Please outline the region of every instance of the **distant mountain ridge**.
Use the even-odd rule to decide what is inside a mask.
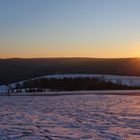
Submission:
[[[0,59],[0,84],[6,84],[24,80],[40,76],[44,76],[44,75],[60,73],[67,74],[104,74],[121,75],[136,76],[140,76],[140,59],[138,58],[126,58],[114,59],[94,58],[37,58],[27,59],[17,58],[14,58],[10,59]]]

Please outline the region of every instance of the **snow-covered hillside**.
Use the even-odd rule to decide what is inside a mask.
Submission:
[[[0,93],[4,93],[7,92],[8,88],[7,86],[3,85],[1,86],[0,87]]]
[[[43,78],[54,78],[58,79],[67,78],[76,78],[80,77],[84,78],[88,77],[92,78],[93,77],[102,77],[106,80],[111,81],[115,83],[122,82],[120,83],[132,86],[137,85],[135,86],[140,86],[140,76],[124,76],[110,75],[94,74],[55,74],[53,75],[43,76]]]
[[[32,79],[47,78],[54,78],[58,79],[69,78],[83,78],[90,77],[88,78],[97,77],[102,77],[106,80],[109,81],[113,81],[111,82],[116,83],[120,82],[118,83],[122,82],[120,83],[131,86],[140,86],[140,76],[124,76],[110,75],[94,74],[52,74],[54,75],[49,75],[40,77],[36,77]],[[1,85],[0,88],[0,92],[6,92],[8,89],[9,88],[5,85]],[[13,83],[13,84],[8,85],[13,88],[14,88],[17,83]],[[18,82],[21,84],[24,82],[22,81]],[[26,81],[28,81],[27,79]]]

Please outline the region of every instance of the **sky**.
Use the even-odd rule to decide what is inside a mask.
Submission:
[[[136,57],[140,57],[140,0],[0,0],[0,58],[19,57],[27,58],[40,57],[84,57],[113,58]]]

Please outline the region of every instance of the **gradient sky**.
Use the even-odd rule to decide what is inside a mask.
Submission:
[[[140,57],[140,0],[0,0],[0,57],[67,57],[117,57]]]

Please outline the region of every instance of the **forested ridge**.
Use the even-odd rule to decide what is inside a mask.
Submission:
[[[140,59],[138,58],[133,58],[113,59],[93,58],[39,58],[27,59],[16,58],[12,59],[0,59],[0,84],[7,84],[20,81],[29,79],[40,76],[44,76],[44,75],[60,73],[67,74],[106,74],[121,75],[125,75],[140,76]]]

